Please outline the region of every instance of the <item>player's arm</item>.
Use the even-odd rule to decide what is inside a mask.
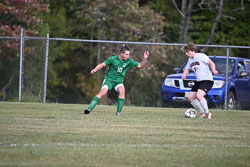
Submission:
[[[144,57],[142,61],[139,63],[137,67],[140,68],[142,68],[146,65],[148,57],[149,57],[149,51],[145,51],[144,53]]]
[[[92,69],[90,73],[93,74],[104,67],[106,67],[106,65],[104,61],[103,63],[102,63],[98,65],[93,69]]]
[[[182,78],[183,80],[187,78],[186,77],[189,72],[189,70],[187,69],[185,69],[182,75]]]
[[[217,72],[214,62],[212,60],[208,60],[208,64],[210,65],[211,70],[213,74],[218,74],[218,70]]]

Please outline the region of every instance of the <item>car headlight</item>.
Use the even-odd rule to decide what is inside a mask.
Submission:
[[[214,80],[214,83],[212,88],[220,88],[224,86],[225,82],[222,80]]]
[[[166,78],[165,81],[165,85],[171,87],[176,87],[174,81],[174,79]]]

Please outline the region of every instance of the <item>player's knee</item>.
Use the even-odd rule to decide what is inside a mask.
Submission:
[[[204,97],[205,96],[201,93],[197,93],[197,95],[196,96],[199,101],[201,101]]]
[[[120,92],[119,90],[119,95],[121,96],[125,96],[125,90],[121,90]]]
[[[188,99],[189,102],[191,102],[195,99],[194,98],[189,96]]]
[[[125,96],[125,88],[122,86],[118,88],[119,97],[120,96]]]
[[[96,95],[98,98],[102,98],[105,94],[106,96],[106,94],[108,90],[104,89],[103,89]]]
[[[95,96],[98,97],[100,100],[104,95],[100,93]]]
[[[188,101],[191,102],[196,98],[196,93],[190,92],[188,97]]]

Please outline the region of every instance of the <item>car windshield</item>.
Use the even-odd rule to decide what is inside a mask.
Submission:
[[[216,57],[217,58],[213,57],[210,57],[211,60],[215,63],[216,69],[219,73],[220,74],[226,74],[226,58],[222,58]],[[233,74],[234,71],[235,61],[234,59],[229,59],[228,65],[229,69],[228,70],[228,74]],[[180,70],[180,73],[183,73],[184,68],[185,69],[187,61],[182,67]],[[190,71],[190,73],[193,73],[193,71]]]
[[[215,63],[216,69],[219,73],[220,74],[226,74],[226,58],[218,58],[210,57],[211,60]],[[228,64],[228,74],[233,74],[234,71],[235,61],[234,59],[229,59]]]

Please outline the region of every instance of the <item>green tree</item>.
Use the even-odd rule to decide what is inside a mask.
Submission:
[[[230,0],[225,1],[223,0],[218,0],[214,1],[210,0],[193,0],[191,15],[191,19],[189,23],[189,28],[188,32],[187,41],[192,41],[196,43],[203,44],[215,44],[244,45],[248,46],[250,42],[248,38],[249,34],[249,30],[250,24],[248,20],[250,4],[250,2],[245,0],[238,1]],[[164,33],[168,34],[172,36],[165,39],[169,42],[178,42],[181,32],[183,25],[182,18],[186,17],[187,13],[187,8],[189,4],[187,0],[174,0],[170,1],[158,0],[147,1],[141,0],[140,3],[142,6],[148,5],[154,10],[160,13],[165,17],[168,24],[164,32]],[[211,30],[214,28],[214,35],[212,35],[210,40]],[[212,42],[207,43],[208,39]],[[213,26],[216,21],[215,27]]]
[[[50,7],[51,16],[49,21],[51,30],[51,36],[87,39],[96,39],[122,41],[138,41],[163,42],[161,36],[163,32],[164,22],[163,17],[146,7],[139,7],[137,0],[129,1],[116,0],[102,1],[103,0],[91,1],[73,0],[71,1],[55,1],[51,2]],[[53,69],[56,75],[55,80],[50,86],[51,90],[61,90],[54,93],[62,95],[56,101],[65,102],[84,103],[89,101],[95,95],[99,88],[103,75],[101,71],[99,75],[90,76],[89,71],[96,65],[105,59],[118,52],[121,45],[95,43],[91,44],[86,43],[58,42],[56,43],[54,48],[60,50],[55,57],[53,64]],[[161,53],[151,57],[151,62],[161,59],[164,60],[161,56],[166,56],[164,50],[157,46],[155,46],[150,49],[159,53]],[[145,48],[134,48],[132,45],[133,55],[138,55],[136,58],[139,62],[142,58],[141,56]],[[139,79],[137,80],[143,79],[142,73],[147,73],[147,68],[146,70],[135,74]],[[153,68],[157,68],[157,64],[151,63],[148,65]],[[156,74],[154,75],[162,77],[162,71],[161,74]],[[127,81],[133,83],[134,79]],[[60,28],[66,30],[61,32]],[[60,31],[54,31],[58,29]]]

